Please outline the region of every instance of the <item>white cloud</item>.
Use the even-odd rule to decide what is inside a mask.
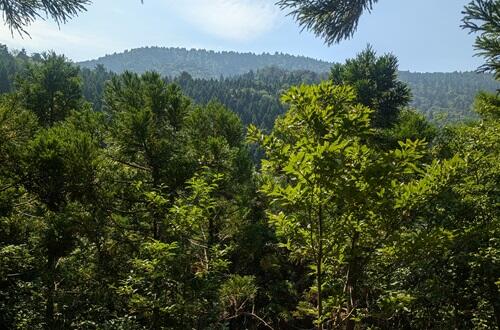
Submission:
[[[6,44],[12,49],[26,49],[30,52],[40,52],[49,50],[53,50],[61,54],[65,54],[77,60],[86,58],[87,53],[103,52],[110,47],[110,41],[99,38],[94,35],[89,35],[81,33],[77,31],[69,31],[66,25],[61,26],[61,30],[54,22],[39,20],[27,27],[28,36],[25,35],[21,36],[17,33],[11,34],[9,29],[5,25],[0,27],[0,43]],[[4,24],[1,20],[0,24]]]
[[[4,28],[0,29],[0,41],[5,42],[20,47],[37,47],[42,46],[46,47],[50,44],[55,45],[62,43],[71,44],[77,44],[82,42],[82,38],[77,36],[66,33],[51,24],[43,21],[37,21],[25,29],[29,32],[29,36],[24,35],[22,36],[15,32],[12,35],[9,30],[4,26]]]
[[[169,6],[169,10],[173,10],[184,20],[201,32],[209,34],[222,39],[237,41],[244,41],[253,39],[272,29],[275,25],[279,17],[279,11],[270,0],[185,0],[181,1],[175,0],[167,0]]]
[[[0,17],[0,42],[12,49],[24,48],[29,52],[40,52],[51,50],[67,56],[76,61],[92,58],[124,49],[142,46],[159,45],[208,48],[218,49],[226,41],[242,42],[255,40],[283,22],[280,11],[274,6],[274,0],[178,0],[146,1],[143,7],[138,0],[129,0],[124,8],[116,7],[113,0],[103,1],[89,7],[89,11],[63,25],[59,28],[52,20],[38,20],[26,28],[32,37],[22,37],[16,34],[12,35]],[[207,35],[216,39],[207,41]],[[136,18],[132,12],[137,11]],[[207,42],[214,44],[208,47]],[[100,20],[108,20],[105,24]]]

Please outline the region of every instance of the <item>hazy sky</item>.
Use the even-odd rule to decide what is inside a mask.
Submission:
[[[365,14],[361,19],[359,28],[353,39],[330,47],[309,33],[301,31],[291,18],[274,6],[274,0],[146,0],[142,6],[139,0],[95,0],[88,10],[59,29],[53,21],[39,21],[28,28],[32,38],[12,36],[5,26],[0,26],[0,42],[6,44],[11,48],[26,48],[29,52],[51,50],[65,54],[75,61],[94,58],[111,53],[144,46],[160,46],[260,52],[282,52],[307,56],[337,62],[353,56],[370,43],[380,52],[391,52],[399,57],[401,69],[415,71],[455,71],[474,70],[482,61],[473,55],[473,37],[460,28],[461,11],[468,0],[379,0],[371,14]]]

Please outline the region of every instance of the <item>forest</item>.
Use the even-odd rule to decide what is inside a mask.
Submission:
[[[218,52],[201,49],[169,48],[153,47],[143,47],[105,56],[97,59],[78,63],[83,68],[93,69],[98,65],[103,65],[106,69],[119,74],[125,71],[130,71],[141,74],[147,71],[154,70],[164,76],[175,77],[186,71],[195,78],[217,79],[221,76],[230,77],[244,74],[250,71],[254,71],[268,67],[276,67],[282,69],[306,70],[318,73],[328,72],[331,67],[331,63],[310,58],[279,53],[270,54],[265,52],[261,54],[230,52],[226,51]]]
[[[291,86],[303,83],[318,83],[327,77],[334,64],[309,58],[276,53],[256,55],[251,53],[219,52],[191,49],[147,47],[110,55],[95,60],[77,63],[83,68],[92,69],[101,66],[114,73],[122,73],[128,71],[139,73],[154,70],[166,77],[177,78],[183,75],[183,79],[178,80],[183,88],[187,86],[185,93],[198,102],[205,102],[215,99],[237,112],[245,123],[252,123],[271,128],[277,114],[283,114],[285,110],[279,101],[281,93]],[[423,73],[399,71],[399,78],[410,86],[413,98],[410,106],[417,109],[432,121],[440,125],[477,118],[471,107],[477,90],[494,91],[498,88],[498,82],[489,74],[473,72]],[[191,82],[186,73],[193,78]]]
[[[113,73],[103,67],[83,68],[55,52],[32,54],[0,47],[0,329],[125,329],[321,329],[500,329],[500,95],[497,90],[499,77],[500,1],[474,0],[464,8],[464,29],[478,33],[475,46],[485,62],[478,72],[410,76],[399,71],[396,55],[376,53],[369,47],[344,63],[332,64],[328,72],[290,71],[272,67],[220,79],[193,78],[187,71],[171,77],[154,71]],[[324,3],[337,4],[347,0],[303,1],[281,0],[279,6],[293,9],[296,20],[330,43],[350,37],[356,28],[357,17],[377,1],[363,0],[360,8],[345,7],[325,22]],[[35,8],[63,22],[84,9],[88,0],[70,0],[58,11],[34,0]],[[29,11],[6,20],[12,30],[20,29],[39,17]],[[436,119],[443,109],[458,107],[445,124]],[[435,95],[437,85],[447,90],[448,100]],[[17,11],[0,1],[0,10],[7,14]],[[474,116],[463,110],[471,105]],[[472,106],[466,98],[475,93]]]
[[[187,56],[171,63],[163,57],[164,62],[186,71],[166,71],[171,73],[180,72],[176,75],[162,75],[165,81],[174,82],[180,86],[185,94],[201,105],[213,101],[218,101],[238,114],[244,125],[253,124],[265,129],[271,129],[276,118],[286,112],[286,106],[280,102],[280,96],[292,86],[303,84],[316,84],[329,78],[332,64],[317,71],[295,69],[302,67],[292,61],[283,66],[287,69],[276,66],[259,67],[258,63],[253,62],[248,67],[242,66],[241,58],[244,54],[233,53],[233,63],[229,65],[221,60],[217,53],[213,53],[213,66],[208,60],[193,67]],[[414,73],[406,71],[398,71],[398,78],[410,86],[412,98],[408,106],[422,114],[433,123],[439,126],[477,118],[473,105],[476,93],[480,90],[494,92],[498,87],[498,82],[494,80],[491,74],[482,74],[474,72],[432,73]],[[86,100],[92,103],[95,110],[100,111],[102,106],[102,99],[105,83],[117,72],[108,70],[104,63],[97,61],[94,67],[80,63],[83,94]],[[4,45],[0,50],[0,92],[4,93],[12,90],[16,74],[21,71],[26,62],[37,62],[41,60],[41,54],[26,55],[26,51],[9,51]],[[217,65],[226,69],[246,67],[249,71],[243,74],[225,77],[223,73],[215,71],[211,74],[218,78],[196,78],[196,70],[204,63],[206,69]],[[127,67],[126,63],[115,60],[120,66]],[[144,68],[156,68],[153,64],[147,64]],[[148,70],[144,69],[136,73],[143,73]],[[275,60],[266,65],[276,64]],[[272,59],[278,55],[271,55]],[[131,68],[131,72],[137,71]]]

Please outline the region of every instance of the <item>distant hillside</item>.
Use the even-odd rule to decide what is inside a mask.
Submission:
[[[99,64],[116,73],[121,73],[126,70],[141,73],[151,70],[155,70],[163,75],[174,77],[185,71],[195,78],[214,78],[235,76],[267,67],[275,67],[290,70],[306,70],[319,73],[329,71],[331,63],[310,58],[279,53],[271,54],[266,53],[261,54],[230,52],[218,52],[206,50],[188,50],[184,48],[147,47],[134,49],[120,53],[105,56],[98,59],[79,63],[81,67],[93,69]]]
[[[275,91],[267,85],[285,87],[298,80],[287,81],[291,77],[286,74],[276,74],[279,70],[294,71],[300,71],[307,76],[317,74],[323,78],[330,71],[331,63],[310,58],[277,53],[273,54],[261,54],[230,52],[217,52],[205,50],[190,50],[178,48],[145,47],[105,56],[98,59],[79,63],[83,68],[94,69],[98,64],[115,73],[120,73],[126,70],[142,73],[151,69],[171,78],[180,76],[183,72],[188,73],[195,81],[187,93],[197,101],[205,101],[212,98],[219,98],[240,109],[241,100],[235,101],[236,96],[241,97],[241,89],[234,86],[245,80],[249,84],[253,77],[259,81],[245,89],[245,99],[250,91],[264,92],[266,101],[269,95],[273,95],[273,110],[266,114],[262,113],[265,122],[272,122],[273,115],[278,112],[276,103],[278,99]],[[431,120],[443,122],[452,122],[475,117],[470,108],[475,96],[479,90],[494,91],[500,87],[498,83],[489,75],[470,72],[435,73],[415,73],[403,71],[399,73],[400,79],[408,83],[412,90],[413,96],[412,106],[422,112]],[[264,70],[265,79],[262,73],[257,77],[245,75],[251,71],[255,72],[272,67],[278,70]],[[199,87],[218,90],[215,96],[205,91],[195,91]],[[210,80],[221,78],[221,76],[235,78],[230,81],[214,82]],[[247,106],[246,113],[253,112],[254,107]],[[259,112],[267,111],[269,104],[267,103]],[[204,82],[197,79],[209,79]],[[222,94],[221,89],[228,91]]]
[[[500,84],[494,80],[492,75],[469,72],[431,73],[415,73],[404,71],[399,73],[399,78],[410,86],[413,96],[412,106],[422,112],[428,119],[443,123],[460,121],[466,119],[474,118],[475,114],[470,110],[476,94],[480,91],[488,91],[493,92],[500,88]]]
[[[106,56],[99,60],[82,63],[83,94],[94,106],[97,111],[102,108],[102,96],[106,81],[115,75],[109,69],[120,73],[126,69],[141,72],[148,70],[156,70],[178,83],[195,102],[205,103],[211,100],[218,100],[240,115],[245,124],[253,123],[266,128],[271,128],[276,117],[284,112],[285,108],[279,101],[280,95],[291,86],[303,83],[312,84],[327,79],[331,64],[308,58],[281,54],[269,55],[242,54],[234,52],[220,52],[155,47],[138,49],[121,54]],[[413,94],[412,105],[431,120],[441,124],[474,118],[474,114],[471,110],[475,95],[481,90],[494,91],[500,88],[499,84],[489,75],[470,72],[436,73],[413,73],[404,71],[399,73],[399,78],[409,84]],[[11,92],[14,88],[14,81],[17,74],[22,71],[27,62],[38,62],[41,57],[37,54],[30,56],[23,52],[11,53],[5,45],[0,45],[0,94]],[[95,67],[99,63],[104,65]],[[225,78],[219,79],[222,74]]]
[[[274,67],[270,67],[233,77],[221,79],[208,79],[194,78],[186,72],[170,81],[179,84],[183,91],[197,103],[205,104],[213,100],[217,100],[238,114],[245,125],[253,123],[263,128],[269,129],[273,127],[276,117],[284,113],[287,109],[280,101],[280,96],[292,86],[303,84],[314,84],[328,78],[327,73],[320,74],[309,71],[288,71]]]
[[[185,72],[173,80],[182,87],[185,93],[199,103],[203,104],[215,99],[221,102],[237,113],[245,124],[253,123],[265,128],[271,128],[276,117],[285,112],[285,108],[279,101],[281,94],[291,86],[301,84],[313,84],[328,78],[328,73],[319,74],[309,71],[290,71],[277,68],[265,68],[242,75],[223,79],[208,79],[194,78]],[[429,119],[440,124],[450,123],[475,118],[472,107],[475,96],[480,90],[493,91],[500,87],[498,83],[489,75],[470,72],[456,73],[420,73],[400,72],[398,76],[410,86],[413,96],[412,106],[422,113]]]

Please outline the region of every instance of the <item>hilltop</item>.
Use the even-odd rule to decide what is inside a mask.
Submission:
[[[138,73],[153,70],[158,72],[165,76],[175,77],[185,71],[195,78],[219,78],[220,76],[229,77],[244,74],[250,71],[270,67],[291,70],[306,70],[318,73],[329,71],[332,63],[311,58],[280,53],[268,54],[240,53],[232,51],[225,51],[219,52],[208,50],[196,49],[153,47],[143,47],[101,57],[97,59],[78,63],[82,67],[91,69],[100,64],[112,72],[121,73],[127,70]]]

